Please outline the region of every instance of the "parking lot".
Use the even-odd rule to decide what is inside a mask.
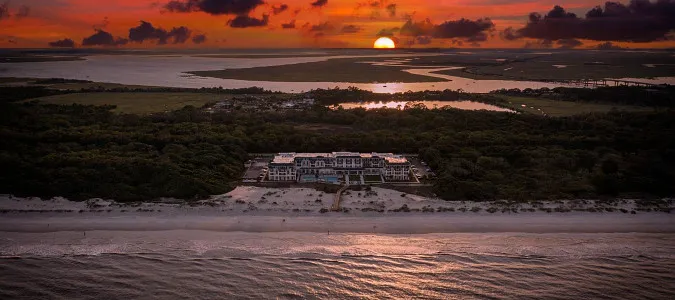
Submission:
[[[267,167],[269,162],[269,158],[256,158],[252,160],[250,165],[246,171],[242,179],[246,182],[254,181],[258,181],[259,176],[263,173],[263,169]]]
[[[406,158],[411,162],[413,168],[417,170],[416,175],[420,175],[422,178],[431,175],[432,172],[428,169],[428,165],[427,167],[417,156],[411,156]]]

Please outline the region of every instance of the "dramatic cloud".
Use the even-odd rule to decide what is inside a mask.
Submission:
[[[101,30],[97,30],[96,33],[89,37],[83,39],[82,46],[118,46],[127,44],[129,40],[119,37],[115,38],[109,33],[105,31]]]
[[[198,34],[194,36],[193,35],[192,42],[195,44],[201,44],[207,41],[207,38],[205,34]]]
[[[406,36],[414,36],[412,37],[419,36],[428,35],[432,33],[435,27],[429,19],[419,22],[413,22],[411,18],[400,28],[400,34]]]
[[[610,42],[606,42],[596,46],[595,48],[599,50],[621,50],[625,48],[623,48]]]
[[[129,40],[132,42],[142,43],[146,41],[157,41],[157,44],[162,45],[170,42],[174,44],[182,44],[186,42],[190,39],[192,33],[190,29],[184,26],[175,27],[168,31],[162,28],[155,28],[150,22],[141,21],[141,24],[137,27],[129,29]]]
[[[65,48],[74,48],[75,46],[75,42],[71,39],[67,39],[60,40],[48,43],[50,47]]]
[[[159,44],[167,44],[167,34],[166,30],[160,28],[156,28],[150,23],[141,20],[141,25],[129,29],[129,41],[135,42],[142,43],[147,40],[157,40]]]
[[[362,29],[361,27],[354,25],[345,25],[341,30],[342,33],[348,34],[353,33],[357,33],[361,31]]]
[[[227,23],[230,27],[235,28],[261,27],[268,25],[269,21],[269,16],[264,14],[262,19],[255,18],[245,15],[238,15],[237,17],[228,21]]]
[[[531,41],[526,43],[523,47],[523,48],[530,49],[548,49],[553,47],[553,41],[549,40],[541,40],[537,41]]]
[[[316,0],[316,1],[311,3],[311,6],[316,7],[322,7],[326,5],[327,5],[328,0]]]
[[[312,25],[309,27],[311,32],[316,32],[331,31],[335,29],[335,27],[331,24],[328,22],[323,22],[325,23],[315,24],[317,25]],[[306,26],[308,25],[307,23]]]
[[[432,42],[432,38],[428,36],[419,36],[415,38],[415,43],[421,45],[427,45],[431,43]]]
[[[184,13],[189,12],[197,12],[199,11],[214,15],[224,15],[228,14],[239,15],[246,15],[259,6],[265,3],[263,0],[173,0],[164,5],[164,9],[170,12],[180,12]]]
[[[283,29],[295,29],[296,27],[296,20],[293,20],[288,23],[282,23],[281,25]]]
[[[285,4],[281,4],[280,6],[272,6],[272,13],[273,15],[277,15],[280,14],[289,9],[289,6]]]
[[[560,48],[565,49],[570,49],[578,47],[584,44],[580,41],[575,39],[560,39],[562,40],[558,40],[556,43]]]
[[[669,33],[675,29],[675,0],[660,0],[653,2],[646,0],[633,0],[627,5],[616,2],[608,2],[602,7],[598,6],[588,11],[584,17],[579,17],[575,14],[568,12],[560,6],[556,6],[544,16],[537,13],[530,13],[528,22],[524,27],[501,35],[506,38],[529,38],[554,40],[567,39],[583,39],[601,41],[650,42],[666,39]]]
[[[499,33],[501,38],[510,41],[515,40],[520,38],[516,30],[512,27],[508,27]]]
[[[172,30],[168,32],[168,38],[173,41],[174,44],[182,44],[188,41],[192,34],[191,30],[184,26],[179,26],[181,27],[172,28]]]
[[[479,19],[475,21],[464,19],[451,21],[447,21],[441,24],[435,25],[428,19],[420,22],[415,22],[408,20],[402,27],[400,31],[401,35],[414,37],[425,36],[429,36],[434,38],[447,39],[453,39],[458,38],[465,39],[469,42],[486,41],[488,36],[487,32],[494,31],[495,25],[491,20],[487,19]]]
[[[396,33],[400,31],[400,28],[396,27],[392,28],[389,28],[380,30],[376,35],[378,37],[393,37]]]
[[[494,30],[495,24],[489,19],[479,19],[475,21],[465,19],[461,19],[456,21],[447,21],[435,27],[433,33],[433,37],[438,38],[467,38],[471,41],[485,41],[487,36],[486,31]]]

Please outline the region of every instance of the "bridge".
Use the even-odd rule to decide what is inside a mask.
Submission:
[[[552,80],[542,80],[545,82],[555,83],[565,85],[591,88],[617,86],[626,86],[649,87],[656,87],[664,85],[642,82],[625,80],[611,79],[571,79],[567,80],[563,79],[556,79]]]

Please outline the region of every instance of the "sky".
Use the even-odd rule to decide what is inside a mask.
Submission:
[[[320,0],[18,0],[0,0],[0,47],[5,48],[195,48],[199,47],[214,48],[370,48],[378,37],[391,37],[399,48],[567,48],[595,48],[606,49],[629,48],[675,48],[675,0],[634,0],[611,2],[591,0]]]

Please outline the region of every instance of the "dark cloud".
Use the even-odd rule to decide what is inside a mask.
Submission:
[[[255,18],[245,15],[239,15],[235,18],[228,21],[227,23],[230,27],[235,28],[261,27],[268,25],[269,21],[269,15],[264,14],[262,19]]]
[[[265,3],[263,0],[173,0],[164,5],[164,9],[170,12],[180,12],[184,13],[189,12],[196,12],[200,11],[214,15],[224,15],[228,14],[237,15],[246,15],[259,6]]]
[[[386,9],[390,17],[395,17],[397,13],[397,5],[395,4],[390,4],[386,6]]]
[[[272,13],[273,15],[277,15],[282,13],[289,9],[289,6],[285,4],[281,4],[280,6],[272,6]]]
[[[580,41],[576,39],[560,39],[562,40],[559,40],[555,43],[560,47],[558,48],[566,49],[570,49],[578,47],[584,44]]]
[[[494,30],[495,24],[488,18],[474,21],[462,18],[462,19],[454,21],[447,21],[435,27],[432,35],[436,38],[466,38],[470,41],[485,41],[487,37],[486,31],[490,31]]]
[[[141,21],[141,23],[138,27],[134,27],[129,29],[129,40],[132,42],[142,43],[147,40],[157,40],[158,44],[167,44],[167,31],[161,28],[155,28],[150,22]]]
[[[201,44],[207,41],[207,36],[204,34],[197,34],[192,37],[192,42],[195,44]]]
[[[127,44],[129,40],[119,37],[115,38],[112,34],[102,30],[96,30],[96,33],[89,37],[83,39],[82,46],[118,46]]]
[[[182,44],[188,41],[192,34],[191,30],[185,26],[175,27],[168,31],[159,27],[154,27],[150,22],[141,21],[141,23],[138,27],[130,28],[129,31],[129,40],[132,42],[142,43],[146,41],[156,41],[160,45],[166,44],[170,42],[174,44]]]
[[[285,23],[281,24],[282,28],[285,29],[295,29],[296,27],[296,20],[291,20],[289,23]]]
[[[172,30],[168,32],[168,38],[173,41],[174,44],[182,44],[188,41],[191,37],[192,33],[190,29],[184,26],[179,26],[181,27],[176,27],[172,28]]]
[[[523,48],[530,49],[548,49],[553,47],[553,41],[551,40],[543,39],[545,40],[532,41],[526,42],[526,43],[523,47]]]
[[[465,39],[470,42],[486,41],[488,36],[487,32],[494,31],[495,25],[491,20],[485,19],[472,20],[464,19],[449,21],[436,25],[432,23],[429,19],[419,22],[415,22],[408,20],[403,26],[400,31],[401,35],[414,37],[423,36],[429,36],[434,38],[449,39]]]
[[[588,11],[584,17],[580,17],[573,13],[568,12],[560,6],[556,6],[544,16],[537,13],[531,13],[528,22],[524,27],[512,32],[516,35],[511,38],[529,38],[554,40],[567,39],[584,39],[600,41],[652,42],[666,39],[668,34],[675,29],[675,0],[658,0],[654,2],[647,0],[632,0],[627,5],[616,2],[608,2],[602,7],[598,6]]]
[[[431,43],[432,42],[432,38],[429,36],[419,36],[415,38],[415,43],[421,45],[427,45]]]
[[[362,29],[361,27],[354,25],[346,25],[341,29],[341,33],[345,33],[348,34],[353,33],[357,33],[361,31]]]
[[[66,39],[50,42],[49,45],[50,47],[65,48],[73,48],[75,47],[75,43],[72,39],[66,38]]]
[[[415,22],[411,19],[407,19],[409,20],[402,26],[400,30],[400,34],[406,36],[413,36],[413,37],[417,36],[430,35],[433,31],[435,26],[432,24],[431,20],[427,19],[419,22]]]
[[[326,5],[327,5],[328,0],[316,0],[316,1],[311,3],[311,6],[316,7],[322,7]]]
[[[400,31],[400,28],[396,27],[392,28],[388,28],[380,30],[376,35],[378,37],[393,37],[396,33]]]
[[[312,32],[316,32],[331,31],[335,29],[335,27],[331,24],[329,22],[326,22],[318,24],[314,25],[311,25],[309,30]]]
[[[512,41],[510,40],[515,40],[520,38],[518,35],[517,30],[512,27],[508,27],[499,33],[501,38],[507,40]]]
[[[604,42],[606,43],[602,43],[596,46],[595,48],[599,50],[621,50],[625,48],[623,48],[610,42]]]

